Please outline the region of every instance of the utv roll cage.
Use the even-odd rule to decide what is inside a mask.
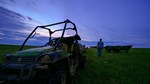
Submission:
[[[36,34],[36,30],[39,28],[45,29],[49,31],[49,42],[53,41],[52,40],[52,34],[58,31],[62,31],[62,33],[60,37],[61,38],[57,38],[57,42],[56,45],[55,45],[53,50],[55,51],[58,46],[62,40],[65,41],[65,39],[63,39],[65,31],[66,30],[74,30],[76,34],[74,35],[76,36],[69,37],[73,39],[75,38],[77,40],[81,40],[78,34],[76,26],[74,23],[67,19],[67,20],[60,22],[52,24],[42,26],[38,26],[34,28],[34,29],[27,38],[26,38],[21,47],[19,50],[20,52],[24,47],[29,38],[35,37],[33,36]],[[53,31],[49,28],[47,27],[58,25],[60,24],[64,24],[64,28],[62,29],[55,30]],[[67,24],[69,23],[73,25],[73,28],[67,28]]]

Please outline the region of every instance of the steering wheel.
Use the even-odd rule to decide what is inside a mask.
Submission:
[[[56,45],[56,41],[57,40],[53,39],[51,41],[46,43],[45,46],[55,46]]]

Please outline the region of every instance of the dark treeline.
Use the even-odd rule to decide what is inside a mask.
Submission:
[[[117,53],[122,52],[123,52],[127,53],[130,49],[131,47],[132,49],[132,45],[126,45],[124,46],[105,46],[105,51],[110,53],[113,52]]]

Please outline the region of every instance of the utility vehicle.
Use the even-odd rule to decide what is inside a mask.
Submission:
[[[35,84],[70,84],[72,83],[71,79],[75,74],[77,67],[84,68],[86,67],[86,58],[83,53],[85,53],[85,46],[81,45],[78,40],[82,40],[78,34],[77,29],[75,24],[69,20],[64,21],[52,24],[41,26],[37,26],[24,41],[19,51],[9,54],[4,55],[4,61],[0,66],[0,83],[7,84],[30,84],[28,83]],[[48,31],[49,36],[48,37],[48,42],[41,46],[35,47],[28,49],[24,49],[26,46],[27,41],[34,38],[39,33],[36,33],[38,29],[43,29],[47,31]],[[73,34],[75,35],[67,35],[67,30],[76,32]],[[56,25],[62,25],[56,27],[64,27],[59,29],[55,30],[55,28],[51,28]],[[61,33],[57,33],[55,36],[51,36],[56,33],[61,31]],[[59,36],[57,34],[61,34],[60,37],[56,37]],[[38,39],[42,42],[42,38]],[[68,28],[68,25],[72,26]]]

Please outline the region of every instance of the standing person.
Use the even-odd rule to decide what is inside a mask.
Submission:
[[[97,42],[98,53],[98,57],[100,57],[101,56],[104,45],[104,42],[103,44],[101,37],[98,43]]]

